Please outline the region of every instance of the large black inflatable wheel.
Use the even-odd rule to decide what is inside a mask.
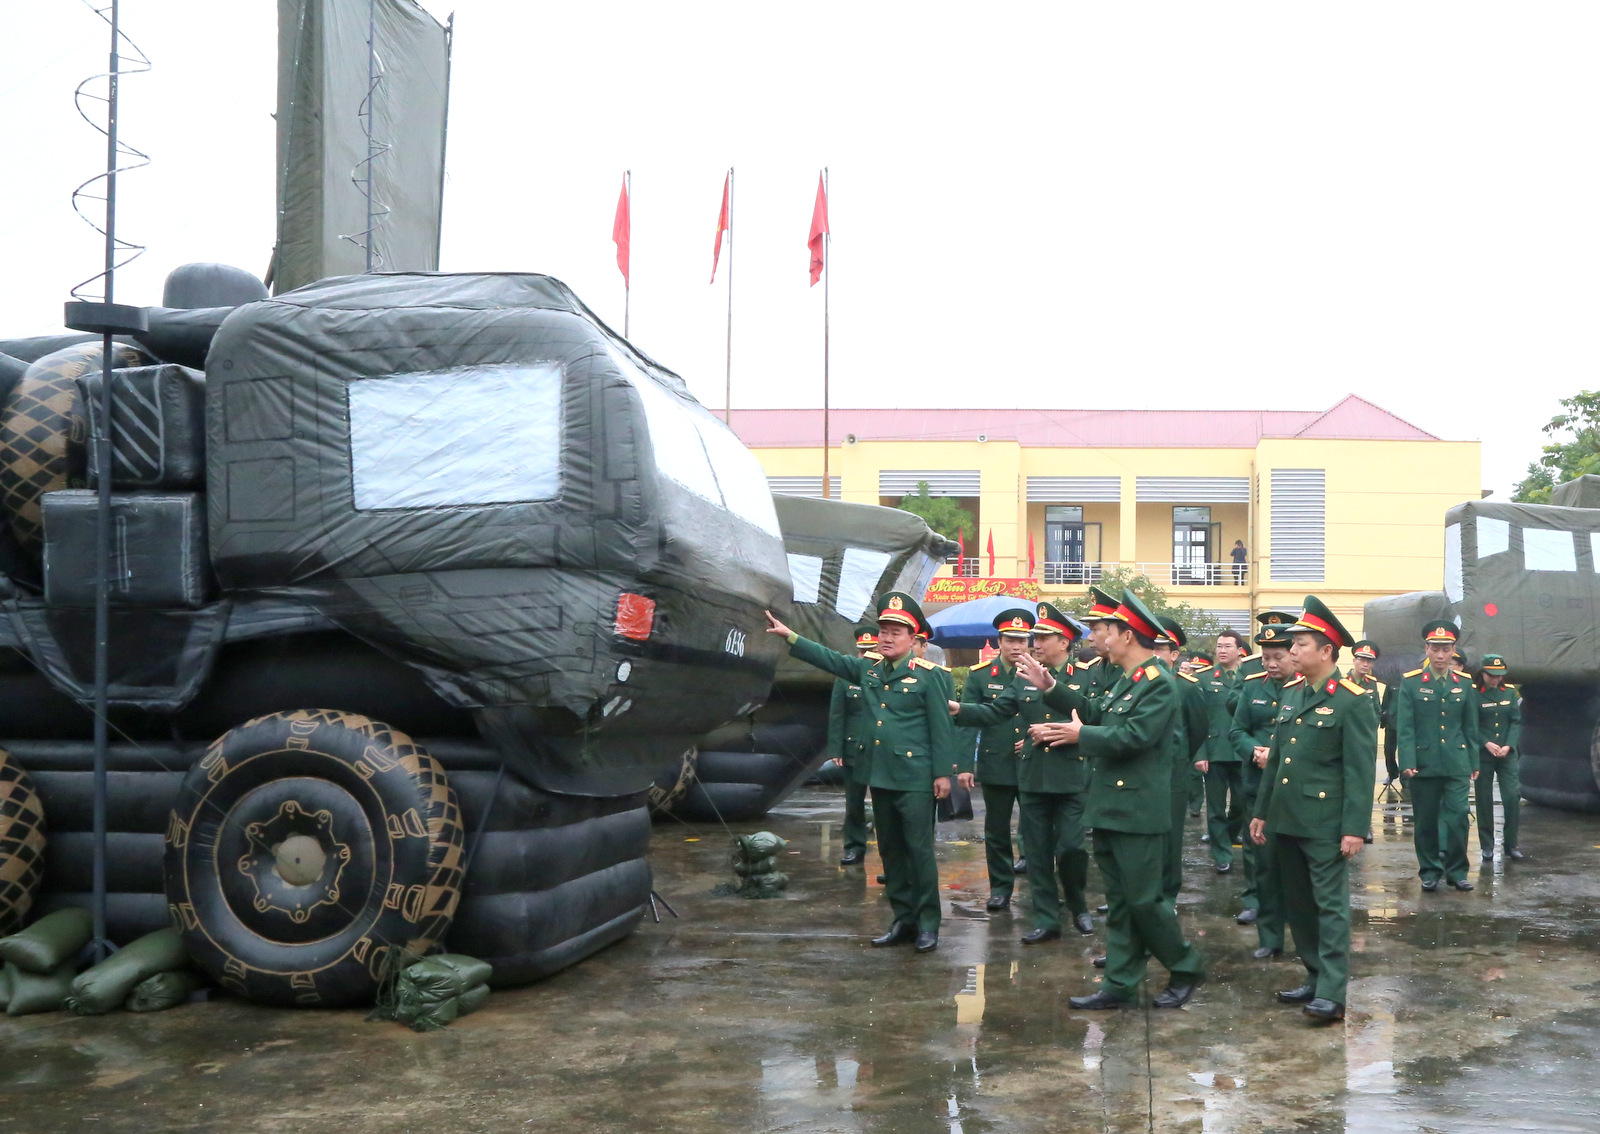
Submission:
[[[261,717],[224,734],[185,776],[168,828],[165,867],[166,901],[194,962],[222,985],[259,1002],[284,1006],[343,1006],[370,1001],[396,950],[420,954],[445,937],[460,897],[464,838],[459,806],[439,763],[406,735],[360,715],[324,710],[300,710]]]
[[[4,749],[0,749],[0,937],[11,933],[23,926],[42,879],[45,848],[44,811],[26,773]]]

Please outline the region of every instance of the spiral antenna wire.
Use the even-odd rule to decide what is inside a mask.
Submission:
[[[116,235],[116,175],[151,164],[148,155],[123,141],[117,129],[118,102],[117,90],[121,76],[148,72],[152,65],[143,52],[121,29],[116,18],[117,5],[113,2],[97,4],[92,0],[83,0],[84,4],[108,25],[114,36],[108,71],[85,78],[74,91],[74,105],[83,120],[107,138],[107,168],[79,185],[72,193],[71,202],[76,214],[105,239],[105,264],[101,271],[72,287],[70,295],[78,301],[113,302],[114,272],[143,254],[146,247]],[[85,103],[104,103],[105,125],[91,117]],[[84,211],[90,201],[103,202],[103,224]],[[105,95],[91,91],[89,86],[103,80],[107,83]],[[98,185],[102,191],[90,191]]]
[[[373,124],[375,105],[384,77],[384,66],[377,50],[376,37],[376,0],[369,0],[368,72],[369,80],[367,91],[357,110],[357,117],[367,141],[367,156],[352,169],[351,180],[366,201],[366,228],[356,234],[341,234],[340,238],[362,248],[365,254],[365,271],[369,273],[384,266],[383,256],[375,248],[374,232],[392,210],[375,196],[373,189],[373,167],[376,160],[391,150],[392,145],[375,137]]]

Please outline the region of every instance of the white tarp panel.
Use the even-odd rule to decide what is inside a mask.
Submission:
[[[1477,518],[1475,526],[1477,541],[1477,557],[1481,559],[1507,551],[1510,545],[1510,524],[1507,520],[1484,516]]]
[[[1554,530],[1528,527],[1523,529],[1524,567],[1528,570],[1561,571],[1577,571],[1577,566],[1573,532],[1569,530]]]
[[[561,444],[561,371],[555,366],[527,367],[496,366],[463,368],[349,382],[349,436],[355,509],[360,510],[485,505],[553,499],[558,494]]]
[[[851,547],[847,547],[844,552],[835,610],[842,617],[855,620],[867,613],[880,578],[893,557],[887,552]]]
[[[1446,525],[1445,534],[1444,567],[1444,591],[1451,602],[1461,602],[1464,592],[1462,557],[1461,524],[1457,522]]]
[[[818,602],[824,563],[823,557],[789,553],[787,557],[793,585],[793,597],[795,602],[813,604]]]

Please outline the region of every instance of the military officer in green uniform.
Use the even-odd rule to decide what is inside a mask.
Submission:
[[[1384,721],[1384,707],[1387,690],[1374,676],[1373,669],[1381,652],[1375,642],[1363,639],[1352,648],[1352,657],[1350,679],[1363,688],[1370,700],[1370,709],[1376,714],[1378,726],[1388,728]],[[1373,842],[1373,832],[1370,827],[1365,841],[1369,844]],[[1387,732],[1385,736],[1386,759],[1387,761]]]
[[[1291,639],[1289,628],[1297,621],[1296,616],[1284,611],[1268,610],[1256,616],[1261,625],[1255,639],[1262,669],[1244,678],[1230,731],[1230,740],[1242,761],[1244,793],[1253,813],[1255,799],[1259,796],[1284,687],[1295,676],[1289,654]],[[1242,846],[1245,875],[1244,908],[1236,918],[1239,924],[1255,924],[1259,943],[1251,956],[1260,961],[1283,953],[1283,909],[1268,843],[1258,844],[1252,837]]]
[[[1023,842],[1031,857],[1029,884],[1034,928],[1020,939],[1026,945],[1061,938],[1063,904],[1075,928],[1086,936],[1094,931],[1086,900],[1088,854],[1085,848],[1084,806],[1089,777],[1088,763],[1077,746],[1051,747],[1052,725],[1060,722],[1063,714],[1045,704],[1040,689],[1020,674],[1016,681],[986,704],[964,703],[957,707],[956,723],[965,727],[993,727],[1015,719],[1022,723],[1027,735],[1016,764]],[[1082,635],[1069,618],[1049,602],[1039,602],[1032,628],[1035,658],[1058,681],[1074,675],[1073,644]]]
[[[1242,679],[1239,667],[1244,652],[1238,632],[1224,629],[1217,637],[1214,665],[1195,674],[1210,699],[1210,733],[1206,754],[1207,768],[1204,774],[1210,850],[1213,863],[1218,873],[1228,873],[1232,868],[1234,843],[1241,842],[1244,823],[1247,816],[1243,784],[1243,765],[1229,737]]]
[[[1187,643],[1187,635],[1177,620],[1168,616],[1157,616],[1163,635],[1156,640],[1155,658],[1176,679],[1179,692],[1178,720],[1183,732],[1183,743],[1174,746],[1169,812],[1170,822],[1166,835],[1163,869],[1162,897],[1170,904],[1175,904],[1182,885],[1182,855],[1187,793],[1192,776],[1197,770],[1203,773],[1209,734],[1209,702],[1196,677],[1179,671],[1181,653]]]
[[[1343,1019],[1347,997],[1350,943],[1349,860],[1361,851],[1370,821],[1375,775],[1375,715],[1364,701],[1368,695],[1355,683],[1339,678],[1338,653],[1352,642],[1341,622],[1315,595],[1307,595],[1302,615],[1291,627],[1290,659],[1299,676],[1286,684],[1274,726],[1266,769],[1249,831],[1257,846],[1269,845],[1287,924],[1309,976],[1300,987],[1276,993],[1280,1002],[1301,1004],[1306,1015],[1319,1022]]]
[[[870,770],[871,717],[867,712],[865,696],[861,686],[836,677],[830,701],[828,750],[835,765],[844,769],[845,815],[843,830],[844,848],[841,866],[859,865],[864,862],[868,835],[865,809]],[[857,657],[876,657],[877,632],[875,624],[866,623],[855,628]]]
[[[786,637],[794,657],[861,686],[870,712],[874,712],[869,779],[887,892],[894,918],[888,932],[872,941],[876,947],[915,941],[919,953],[937,948],[941,911],[934,846],[933,801],[949,794],[951,770],[969,790],[973,783],[970,748],[960,745],[948,708],[954,689],[948,672],[911,654],[914,634],[925,625],[919,605],[910,594],[890,590],[878,598],[878,658],[847,657],[798,635],[768,612],[768,632]]]
[[[1182,935],[1174,909],[1163,897],[1162,882],[1175,748],[1186,744],[1179,722],[1178,681],[1154,659],[1155,640],[1162,636],[1159,621],[1131,591],[1126,591],[1101,633],[1109,661],[1122,672],[1098,711],[1032,659],[1018,664],[1024,675],[1045,692],[1045,704],[1071,715],[1060,731],[1060,747],[1075,747],[1094,764],[1084,821],[1093,828],[1095,858],[1105,883],[1108,905],[1105,976],[1100,991],[1068,1000],[1072,1008],[1092,1010],[1122,1008],[1136,1002],[1150,956],[1155,956],[1169,971],[1169,984],[1152,1002],[1156,1008],[1181,1008],[1204,980],[1205,966],[1200,954]],[[1086,723],[1081,715],[1086,708],[1099,723]]]
[[[1399,767],[1410,788],[1413,807],[1414,843],[1424,892],[1435,893],[1441,880],[1459,890],[1473,890],[1473,884],[1467,880],[1468,784],[1478,776],[1479,753],[1477,696],[1468,677],[1457,671],[1452,663],[1457,634],[1454,624],[1436,620],[1423,628],[1427,665],[1404,675],[1396,697]]]
[[[1493,808],[1495,780],[1499,781],[1503,818],[1501,847],[1506,858],[1519,861],[1526,857],[1518,848],[1520,789],[1519,748],[1521,728],[1520,696],[1517,690],[1505,681],[1507,669],[1503,656],[1486,653],[1481,664],[1481,680],[1478,688],[1479,774],[1474,786],[1481,854],[1484,861],[1492,861],[1494,850]]]
[[[1018,752],[1023,743],[1023,726],[1016,717],[982,728],[978,735],[976,773],[985,806],[984,834],[989,883],[988,910],[999,911],[1009,907],[1015,883],[1011,817],[1018,801]],[[1005,610],[992,621],[998,633],[999,655],[987,664],[970,670],[961,695],[962,704],[988,704],[1017,684],[1016,659],[1029,648],[1034,620],[1033,611],[1021,607]]]

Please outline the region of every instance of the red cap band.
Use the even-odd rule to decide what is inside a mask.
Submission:
[[[1305,613],[1299,619],[1297,626],[1304,626],[1323,634],[1336,646],[1342,647],[1347,644],[1331,625],[1313,614]]]
[[[1153,640],[1163,636],[1162,630],[1151,626],[1143,620],[1140,616],[1125,605],[1119,605],[1111,616],[1128,625],[1132,629],[1148,638]]]

